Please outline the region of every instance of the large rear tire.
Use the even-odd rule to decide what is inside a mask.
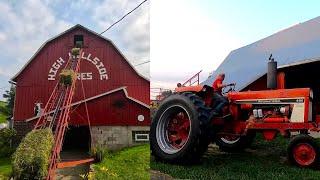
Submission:
[[[155,156],[156,160],[160,160],[171,163],[193,163],[198,162],[206,151],[211,138],[209,132],[209,122],[210,108],[206,107],[204,102],[196,95],[192,93],[185,93],[181,94],[175,94],[170,96],[163,101],[156,112],[151,125],[150,138],[150,142],[152,154]]]

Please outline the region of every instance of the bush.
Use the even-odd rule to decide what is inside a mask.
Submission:
[[[51,130],[48,127],[47,129],[35,130],[29,132],[19,145],[16,151],[13,156],[12,167],[13,173],[16,179],[42,179],[46,177],[49,163],[49,160],[54,141],[54,138]]]
[[[14,148],[11,147],[11,142],[12,138],[16,135],[16,131],[13,129],[5,128],[0,130],[0,157],[5,157],[12,156],[10,155],[14,152]]]
[[[71,54],[75,56],[79,55],[80,53],[80,48],[74,48],[71,50]]]

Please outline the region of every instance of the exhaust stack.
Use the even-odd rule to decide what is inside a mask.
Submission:
[[[276,89],[277,87],[277,63],[272,56],[272,53],[269,58],[267,73],[267,88],[270,89]]]

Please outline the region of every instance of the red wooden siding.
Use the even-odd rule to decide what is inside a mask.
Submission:
[[[54,62],[61,57],[67,62],[68,53],[73,46],[73,41],[74,35],[83,35],[84,39],[84,52],[86,57],[90,53],[92,59],[97,56],[103,64],[107,71],[108,80],[100,80],[99,74],[97,68],[90,62],[86,60],[82,60],[80,72],[84,73],[89,72],[93,72],[93,80],[83,80],[85,90],[87,98],[92,97],[117,88],[127,86],[128,95],[146,104],[149,104],[149,81],[138,75],[136,71],[132,68],[116,48],[108,41],[88,31],[84,28],[80,26],[58,37],[46,44],[28,65],[14,80],[17,84],[15,105],[14,112],[14,120],[18,121],[27,119],[33,117],[33,112],[34,104],[38,102],[43,103],[43,108],[58,80],[52,81],[48,81],[48,74],[51,67]],[[94,111],[94,122],[97,124],[116,124],[119,122],[110,117],[115,117],[113,113],[119,111],[113,107],[103,108],[110,105],[113,95],[108,98],[104,97],[100,99],[96,99],[90,102],[90,111]],[[128,99],[127,102],[129,109],[122,109],[122,113],[128,110],[132,116],[131,109],[144,112],[146,108]],[[74,103],[83,99],[80,81],[78,81],[74,99]],[[126,120],[128,124],[137,124],[132,120],[128,121],[127,117],[122,117],[120,121]],[[64,68],[60,68],[56,76],[57,80],[59,72]],[[150,119],[148,114],[145,118]],[[74,118],[71,122],[75,122]],[[124,114],[120,116],[126,116]],[[134,103],[137,105],[132,105]]]
[[[91,125],[103,125],[107,124],[118,125],[127,125],[134,126],[132,125],[145,126],[150,125],[150,112],[148,108],[142,106],[131,100],[127,98],[122,90],[113,93],[87,102],[89,114]],[[68,123],[75,125],[86,125],[87,122],[84,103],[79,106],[75,105],[76,109],[71,113],[71,119]],[[145,120],[141,122],[137,120],[138,115],[143,115],[145,118]]]

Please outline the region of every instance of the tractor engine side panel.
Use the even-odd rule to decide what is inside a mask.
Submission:
[[[232,104],[238,105],[240,112],[243,111],[248,114],[248,118],[251,115],[255,117],[258,120],[265,122],[281,122],[300,123],[313,121],[312,120],[312,103],[310,100],[310,96],[312,96],[311,90],[307,88],[300,88],[298,89],[286,89],[274,90],[258,91],[236,92],[229,93],[228,96]]]

